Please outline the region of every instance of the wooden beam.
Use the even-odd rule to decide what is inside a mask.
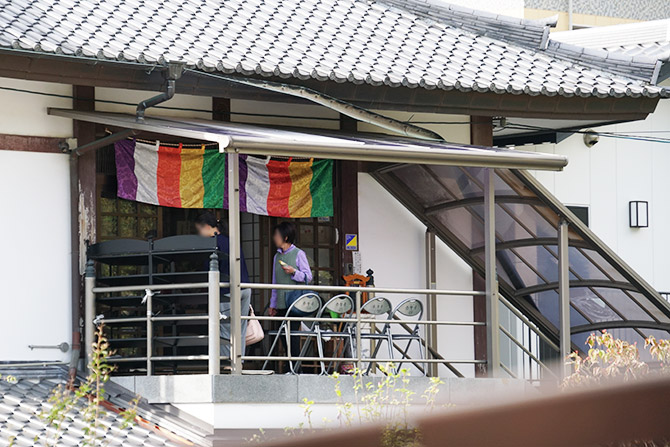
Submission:
[[[80,156],[74,153],[70,154],[71,200],[71,235],[72,253],[71,258],[72,280],[72,303],[73,345],[78,347],[81,330],[79,326],[80,316],[85,314],[82,301],[83,287],[82,276],[84,272],[86,252],[86,241],[96,242],[96,208],[97,200],[96,177],[96,151],[91,151]],[[80,110],[95,110],[95,104],[93,100],[95,96],[94,87],[86,86],[73,86],[73,96],[78,99],[73,100],[73,108]],[[95,140],[95,124],[74,120],[73,125],[73,134],[79,146]]]
[[[262,78],[269,80],[307,87],[365,108],[449,114],[565,119],[637,120],[654,111],[659,99],[642,97],[638,98],[590,98],[537,95],[539,96],[435,90],[417,88],[391,87],[326,81],[273,78]],[[108,61],[75,59],[64,56],[48,56],[14,52],[10,50],[0,50],[0,77],[4,77],[89,86],[160,91],[164,82],[160,67],[140,66]],[[307,102],[289,96],[232,83],[214,78],[201,76],[187,71],[177,83],[177,93],[194,95],[292,103],[303,103]]]
[[[59,146],[59,144],[65,140],[62,138],[31,136],[0,134],[0,150],[8,150],[34,152],[55,153],[63,153]]]
[[[337,213],[339,217],[339,229],[341,234],[339,238],[340,254],[343,274],[351,274],[353,266],[353,252],[345,248],[345,234],[359,234],[358,191],[358,180],[359,162],[353,161],[336,161],[337,171],[337,183],[338,193]],[[340,115],[340,129],[346,132],[357,132],[358,122],[352,118],[344,115]]]

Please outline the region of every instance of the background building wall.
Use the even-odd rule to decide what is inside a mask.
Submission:
[[[667,197],[670,190],[670,177],[667,172],[670,161],[669,143],[647,142],[624,137],[624,135],[644,135],[667,138],[670,119],[670,100],[661,100],[656,111],[643,121],[606,126],[594,130],[622,134],[622,138],[600,137],[600,141],[590,149],[584,144],[582,134],[575,134],[560,143],[535,146],[535,150],[566,155],[570,162],[562,173],[536,172],[536,177],[565,204],[589,206],[590,228],[610,247],[659,291],[670,291],[670,258],[666,255],[670,249],[670,234],[667,229],[670,218],[670,202]],[[649,202],[649,228],[629,228],[629,201],[640,200]],[[533,146],[518,147],[525,150]]]
[[[641,21],[663,19],[670,17],[670,3],[666,1],[652,0],[591,0],[587,1],[573,1],[573,13],[584,15],[610,17],[614,18],[631,19]],[[567,11],[569,6],[569,0],[524,0],[526,8],[530,9],[556,11]]]

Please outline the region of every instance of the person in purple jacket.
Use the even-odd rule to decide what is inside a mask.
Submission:
[[[294,245],[296,237],[296,226],[291,222],[282,222],[273,228],[273,240],[277,248],[273,261],[273,275],[272,280],[273,284],[291,284],[304,285],[312,282],[312,272],[305,252]],[[287,291],[272,289],[268,315],[275,316],[285,316],[287,311],[286,296]],[[299,337],[291,337],[291,356],[297,356],[300,352]],[[295,321],[290,324],[291,331],[300,331],[300,322]]]

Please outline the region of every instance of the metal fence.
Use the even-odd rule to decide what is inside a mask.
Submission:
[[[239,288],[262,290],[276,289],[312,291],[318,293],[345,293],[353,295],[355,308],[352,316],[345,321],[354,326],[356,348],[354,356],[346,357],[308,356],[304,355],[248,356],[233,347],[241,345],[241,320],[276,321],[333,322],[332,317],[248,316],[233,315],[231,310],[231,358],[220,356],[220,322],[222,318],[220,311],[220,289],[230,287],[230,283],[219,281],[218,266],[213,258],[207,282],[157,285],[153,284],[104,287],[96,287],[93,263],[89,261],[86,274],[85,333],[88,360],[91,355],[91,347],[96,323],[114,324],[135,323],[146,323],[146,355],[117,357],[110,360],[114,362],[146,362],[146,375],[152,375],[154,362],[165,361],[183,362],[194,361],[207,361],[209,374],[220,374],[220,360],[232,360],[233,373],[241,373],[240,369],[234,368],[236,355],[240,361],[298,361],[353,362],[361,371],[364,363],[376,364],[400,360],[396,358],[370,358],[363,355],[360,326],[368,324],[382,324],[397,325],[418,324],[426,327],[451,326],[464,326],[469,327],[486,326],[485,322],[463,321],[452,321],[432,319],[412,320],[371,318],[360,312],[363,293],[398,295],[412,295],[457,297],[485,296],[486,292],[466,290],[413,289],[376,287],[368,288],[338,286],[288,285],[241,283]],[[154,324],[167,321],[173,322],[188,321],[208,321],[208,333],[200,336],[207,339],[208,355],[180,355],[164,356],[154,355]],[[156,291],[188,289],[199,288],[208,289],[208,315],[153,315],[153,296]],[[144,290],[145,294],[143,302],[146,307],[146,315],[137,317],[107,318],[103,315],[95,316],[95,305],[96,295]],[[403,363],[409,363],[417,365],[442,364],[457,376],[461,375],[453,365],[462,364],[478,365],[487,364],[486,360],[468,359],[446,359],[422,337],[420,349],[426,350],[423,358],[403,359]],[[499,331],[511,340],[523,356],[554,377],[554,373],[525,345],[508,330],[500,326]],[[537,336],[558,351],[557,346],[507,301],[501,297],[501,303],[505,306]],[[511,378],[519,375],[501,362],[500,366]],[[530,379],[538,379],[531,375]]]

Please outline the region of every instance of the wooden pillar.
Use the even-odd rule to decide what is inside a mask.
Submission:
[[[84,248],[86,239],[92,243],[96,241],[96,168],[96,151],[90,151],[78,157],[78,170],[79,193],[80,227],[80,247]],[[73,106],[74,110],[95,111],[95,88],[88,86],[73,86],[74,99]],[[78,146],[94,141],[96,137],[96,127],[94,123],[79,121],[74,121],[74,136],[77,140]],[[85,263],[82,258],[80,270],[83,274]]]
[[[470,127],[470,139],[472,145],[491,146],[493,143],[493,129],[491,117],[479,116],[471,116]],[[477,325],[474,329],[475,360],[487,360],[487,336],[486,327]],[[477,296],[473,298],[473,320],[477,322],[486,322],[486,296]],[[473,290],[480,291],[485,291],[486,287],[485,280],[477,273],[473,271]],[[487,377],[487,369],[485,364],[476,365],[475,374],[479,377]]]
[[[80,320],[80,315],[86,315],[82,300],[83,288],[83,283],[82,279],[86,264],[86,241],[95,242],[96,238],[96,151],[91,151],[78,157],[75,153],[70,155],[70,184],[71,238],[71,271],[72,305],[73,349],[76,353],[80,348],[81,333]],[[73,106],[74,110],[95,111],[95,92],[94,87],[84,86],[73,86]],[[77,140],[78,145],[86,144],[95,140],[95,124],[76,120],[73,123],[73,135]],[[71,367],[71,372],[77,366],[73,363]],[[89,315],[94,313],[94,309],[89,309]],[[90,339],[85,341],[90,344]],[[73,356],[73,362],[77,360]]]
[[[228,98],[212,97],[212,119],[215,121],[224,121],[228,122],[231,121],[231,106],[230,99]]]
[[[348,274],[352,273],[353,265],[353,252],[345,249],[345,234],[358,234],[358,180],[359,162],[355,161],[336,161],[336,186],[338,190],[336,206],[336,215],[339,216],[339,242],[341,265],[341,273]],[[357,131],[357,120],[344,115],[340,115],[340,130],[352,133]]]

